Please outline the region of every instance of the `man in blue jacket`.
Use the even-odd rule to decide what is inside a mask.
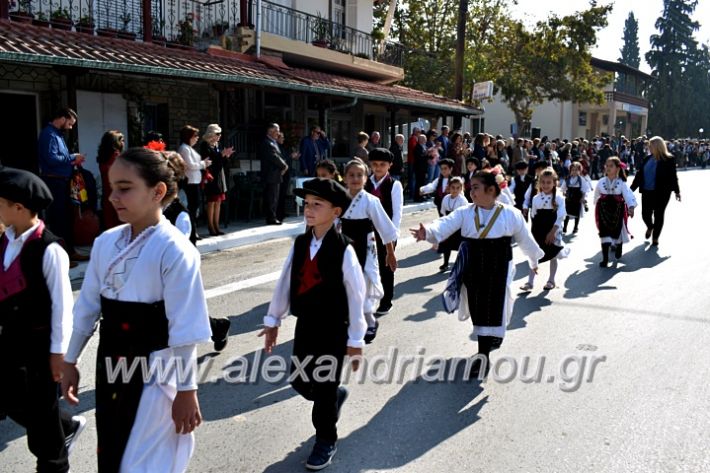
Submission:
[[[73,215],[70,198],[70,182],[75,165],[80,165],[86,160],[83,155],[70,153],[64,139],[64,132],[72,129],[77,120],[77,113],[70,108],[61,108],[55,112],[47,126],[41,131],[38,141],[38,154],[40,175],[49,188],[53,198],[51,205],[47,208],[45,221],[52,232],[64,241],[65,249],[73,262],[87,260],[88,256],[80,255],[75,251],[73,243]]]
[[[330,144],[329,141],[319,126],[313,126],[310,131],[310,135],[303,138],[300,143],[300,162],[301,172],[303,176],[311,177],[315,176],[315,166],[319,160],[326,159]]]

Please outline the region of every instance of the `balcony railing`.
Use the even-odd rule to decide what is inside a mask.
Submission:
[[[613,91],[615,92],[605,92],[606,101],[609,102],[615,101],[629,104],[647,108],[649,107],[649,101],[644,98],[620,92]]]
[[[331,21],[321,16],[313,15],[299,11],[264,0],[262,4],[261,21],[262,31],[291,39],[324,47],[344,53],[400,67],[402,66],[402,47],[397,43],[386,42],[384,49],[373,38],[371,34]],[[252,5],[251,19],[256,20],[256,5]]]
[[[214,43],[224,35],[231,36],[238,24],[249,25],[256,20],[256,2],[250,1],[250,9],[244,11],[250,18],[240,18],[240,0],[151,0],[149,16],[144,16],[144,0],[9,0],[9,19],[53,28],[128,39],[144,39],[148,37],[157,43],[178,44],[186,46]],[[399,67],[403,66],[403,48],[399,43],[378,41],[370,34],[321,17],[302,12],[263,0],[262,4],[261,21],[262,31],[356,56]],[[8,14],[8,10],[4,9],[3,16]]]

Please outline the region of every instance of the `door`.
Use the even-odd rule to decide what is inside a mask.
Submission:
[[[127,108],[125,99],[119,94],[111,94],[78,90],[77,95],[78,135],[79,151],[87,158],[83,166],[93,174],[99,187],[101,183],[99,168],[96,160],[98,147],[104,132],[114,129],[123,133],[126,149],[130,146],[128,141]]]
[[[38,125],[37,104],[37,98],[35,94],[7,92],[0,92],[0,101],[5,111],[14,111],[18,113],[2,113],[0,117],[0,128],[9,139],[4,140],[2,150],[0,154],[0,161],[3,165],[27,170],[33,172],[38,173],[37,154]]]

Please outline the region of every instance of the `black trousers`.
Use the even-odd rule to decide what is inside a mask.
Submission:
[[[37,473],[66,473],[69,469],[68,454],[65,444],[65,432],[69,432],[72,425],[71,415],[59,408],[58,384],[53,381],[49,367],[49,353],[42,359],[42,363],[32,363],[19,366],[5,367],[0,372],[6,387],[0,393],[0,413],[4,413],[18,424],[26,429],[29,450],[37,459]]]
[[[376,241],[378,261],[380,277],[384,292],[384,295],[380,301],[380,305],[383,306],[391,305],[393,297],[394,279],[394,272],[386,265],[386,248],[377,232],[376,234]],[[395,243],[394,242],[396,248],[396,241]]]
[[[325,382],[305,381],[299,377],[290,382],[293,389],[306,399],[313,402],[312,413],[312,423],[316,431],[316,438],[324,442],[331,443],[335,443],[338,437],[336,424],[337,422],[337,412],[338,390],[339,382]]]
[[[264,209],[265,217],[267,222],[277,220],[277,207],[279,199],[279,194],[281,183],[278,182],[274,183],[264,183]]]
[[[187,203],[188,211],[192,227],[196,232],[197,226],[196,222],[197,214],[200,204],[200,191],[199,184],[187,184],[185,187],[185,192],[187,199]]]
[[[415,168],[415,172],[414,175],[415,179],[414,188],[414,201],[421,201],[423,198],[419,194],[419,188],[427,183],[427,169],[425,168],[423,169]]]
[[[652,229],[652,237],[654,241],[658,240],[664,224],[664,213],[670,199],[670,193],[664,192],[646,190],[642,194],[642,218],[647,227]]]
[[[47,177],[42,178],[48,187],[53,197],[53,201],[46,210],[44,219],[47,226],[55,235],[63,240],[65,249],[70,255],[74,253],[73,224],[74,220],[69,193],[70,189],[69,178],[63,178]]]

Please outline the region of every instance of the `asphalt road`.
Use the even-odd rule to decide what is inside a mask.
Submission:
[[[349,380],[350,395],[338,424],[340,439],[331,472],[710,472],[710,294],[707,289],[708,186],[710,170],[679,172],[683,203],[671,201],[659,249],[649,247],[639,212],[629,225],[635,237],[618,264],[599,269],[600,250],[592,213],[582,221],[579,234],[566,237],[572,254],[560,262],[556,290],[542,291],[550,266],[543,264],[533,292],[516,296],[513,319],[502,348],[493,354],[494,369],[487,382],[462,382],[459,375],[447,380],[457,359],[476,353],[470,324],[444,312],[439,298],[447,276],[437,272],[440,261],[430,245],[403,238],[397,250],[400,267],[396,274],[395,308],[381,319],[379,338],[365,350],[370,361],[364,380]],[[297,396],[284,380],[269,383],[249,370],[244,380],[237,380],[240,368],[261,355],[262,340],[256,337],[275,284],[275,278],[291,245],[288,239],[207,255],[202,261],[211,314],[232,319],[229,347],[217,355],[208,344],[199,348],[204,374],[199,395],[205,422],[197,431],[197,444],[189,472],[299,472],[314,441],[309,403]],[[88,428],[71,457],[73,473],[95,472],[95,430],[93,393],[94,337],[80,366],[83,374],[80,411],[89,418]],[[0,472],[32,472],[33,464],[22,430],[10,421],[0,422]],[[288,357],[292,348],[293,318],[285,322],[275,354]],[[434,210],[406,216],[402,231],[435,218]],[[516,288],[524,282],[528,268],[516,248]]]

